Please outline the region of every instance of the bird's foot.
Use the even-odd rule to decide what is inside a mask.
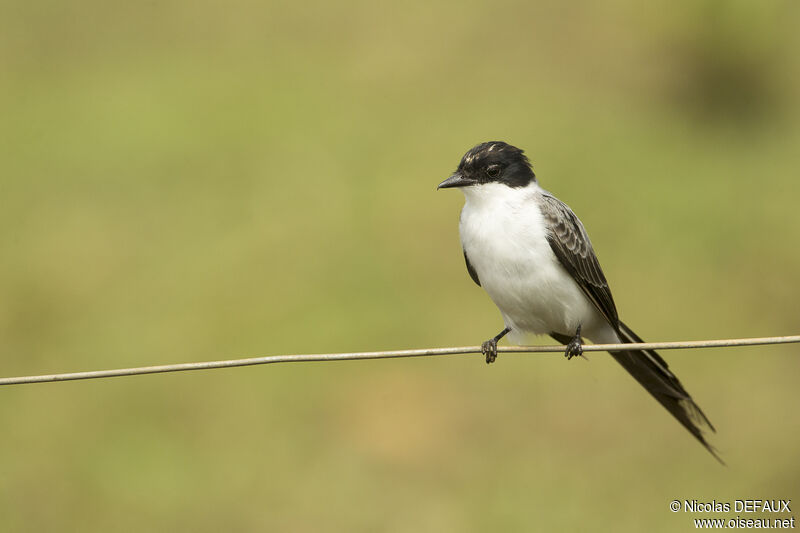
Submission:
[[[487,364],[493,363],[497,357],[497,339],[493,338],[483,342],[481,346],[481,353],[485,356]]]
[[[575,335],[572,339],[566,346],[565,353],[565,357],[569,360],[574,357],[583,355],[582,343],[581,334],[581,326],[579,325],[576,331]]]
[[[486,363],[489,364],[495,361],[497,357],[497,342],[510,332],[510,328],[506,327],[499,333],[494,337],[482,343],[481,348],[481,352],[485,355],[486,359]]]

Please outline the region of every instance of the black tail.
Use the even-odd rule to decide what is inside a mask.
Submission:
[[[702,431],[706,428],[715,431],[714,427],[700,408],[694,401],[675,375],[670,371],[666,362],[653,350],[632,350],[628,351],[611,352],[612,356],[716,458],[720,463],[725,464],[715,450],[706,440]],[[621,340],[625,343],[640,343],[645,342],[621,321],[619,323]]]

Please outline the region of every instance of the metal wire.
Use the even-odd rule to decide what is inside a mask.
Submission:
[[[315,354],[276,355],[217,361],[185,363],[118,369],[29,376],[0,378],[0,385],[11,385],[117,377],[172,372],[226,368],[277,363],[378,359],[469,354],[481,353],[481,346],[466,346],[462,347],[385,351]],[[662,350],[676,349],[727,347],[800,343],[800,335],[791,336],[713,340],[618,344],[588,344],[583,346],[584,352],[654,349]],[[549,346],[522,346],[498,347],[498,353],[564,353],[564,346],[547,345]]]

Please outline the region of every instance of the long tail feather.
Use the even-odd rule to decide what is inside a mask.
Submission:
[[[725,464],[715,450],[707,441],[704,435],[704,429],[715,431],[714,427],[677,378],[669,369],[667,363],[653,350],[629,350],[610,353],[614,358],[712,454],[720,463]],[[623,343],[638,343],[645,342],[624,323],[620,322],[620,335]]]

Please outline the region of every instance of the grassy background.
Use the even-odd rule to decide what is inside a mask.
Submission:
[[[527,149],[542,184],[570,204],[587,224],[624,319],[648,340],[797,334],[800,313],[798,175],[800,164],[800,13],[793,2],[546,2],[386,3],[366,2],[9,2],[0,4],[0,375],[8,376],[269,354],[477,344],[501,328],[499,313],[465,271],[456,233],[461,194],[434,191],[469,146],[500,138]],[[489,531],[595,528],[625,531],[689,529],[691,515],[667,511],[671,499],[800,498],[798,347],[784,347],[666,353],[673,368],[719,429],[714,441],[730,466],[722,468],[603,354],[569,364],[555,356],[505,356],[488,369],[479,356],[416,360],[290,365],[10,388],[0,389],[0,528],[4,531],[182,530],[187,531]]]

